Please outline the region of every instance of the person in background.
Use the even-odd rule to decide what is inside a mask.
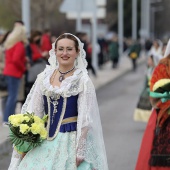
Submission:
[[[18,91],[19,94],[17,100],[17,110],[15,111],[19,112],[21,108],[21,106],[25,100],[26,83],[27,73],[27,71],[30,67],[31,60],[30,57],[30,50],[29,46],[30,47],[28,42],[25,47],[26,51],[26,71],[23,77],[22,77],[19,89],[19,93]],[[24,26],[24,22],[21,20],[16,20],[14,24],[14,27],[18,25],[23,26]],[[26,33],[27,35],[28,38],[28,33]],[[29,37],[28,40],[29,41]]]
[[[88,65],[87,68],[87,70],[91,70],[93,75],[96,77],[97,77],[96,71],[92,63],[92,56],[93,58],[92,52],[93,48],[91,43],[89,42],[87,46],[87,57],[86,57]]]
[[[128,55],[131,60],[132,64],[132,70],[135,71],[136,71],[137,67],[137,59],[139,58],[141,49],[141,46],[138,41],[133,41],[132,39],[131,44],[129,48],[129,52]]]
[[[147,59],[147,67],[146,76],[145,80],[144,87],[141,93],[137,104],[137,108],[135,110],[134,115],[134,119],[135,121],[148,122],[149,119],[151,114],[152,107],[150,102],[150,98],[149,94],[150,90],[150,82],[153,72],[155,68],[158,64],[161,59],[163,58],[166,46],[166,44],[165,42],[162,48],[162,52],[161,50],[160,53],[152,53],[152,55],[149,55]]]
[[[148,39],[145,41],[144,48],[146,52],[150,51],[151,47],[152,47],[153,43],[150,39]]]
[[[34,62],[38,61],[38,60],[43,58],[47,58],[48,54],[48,51],[44,50],[42,50],[42,44],[41,46],[42,38],[42,32],[37,30],[33,31],[32,31],[30,39],[31,57],[32,55],[31,59],[32,57],[32,62]]]
[[[41,42],[41,49],[43,53],[45,51],[46,52],[50,51],[52,47],[51,44],[52,44],[51,41],[51,33],[49,29],[45,29],[43,35],[42,33]]]
[[[149,51],[148,56],[153,58],[154,65],[156,66],[159,62],[159,61],[162,57],[162,52],[163,44],[161,40],[157,39],[153,41],[153,44],[150,50]]]
[[[87,66],[87,70],[91,70],[93,75],[96,77],[97,76],[96,71],[93,65],[92,60],[93,55],[92,54],[93,46],[92,48],[92,43],[91,43],[87,34],[88,33],[82,33],[82,39],[81,37],[82,40],[86,45],[85,44],[86,48],[85,47],[86,54],[86,58],[88,65]],[[99,47],[100,48],[98,44],[97,45],[96,47],[95,45],[96,51],[98,47],[98,51],[100,51]],[[96,53],[96,54],[98,58],[98,53]]]
[[[2,35],[2,39],[0,41],[0,74],[3,74],[3,71],[5,63],[5,56],[4,47],[4,43],[10,32],[9,30],[7,33],[6,31],[6,33]],[[0,90],[0,103],[1,101],[0,106],[1,107],[0,116],[2,116],[3,118],[4,115],[6,102],[8,93],[7,94],[7,89],[4,89]]]
[[[5,64],[3,72],[3,74],[7,76],[8,91],[8,95],[6,104],[5,108],[4,119],[3,118],[4,124],[7,122],[8,122],[8,117],[13,114],[15,113],[16,104],[17,100],[18,92],[21,80],[26,70],[26,52],[25,47],[28,42],[26,34],[26,30],[24,26],[20,24],[16,25],[12,31],[8,36],[4,44],[5,52]]]
[[[108,48],[109,52],[109,55],[112,62],[112,68],[117,68],[119,60],[119,52],[118,39],[116,35],[114,35],[110,43]]]
[[[169,112],[170,106],[170,98],[169,94],[170,88],[170,53],[170,40],[169,40],[163,57],[155,68],[151,78],[150,85],[150,101],[152,105],[153,109],[144,133],[137,161],[135,170],[169,170],[170,168],[170,161],[169,163],[170,157],[170,116]]]
[[[26,84],[25,97],[26,97],[35,81],[36,78],[39,73],[44,70],[47,63],[48,55],[48,51],[42,51],[41,44],[42,32],[37,30],[33,30],[30,37],[30,43],[28,47],[27,48],[27,54],[29,57],[30,66],[29,67],[26,76]]]
[[[98,63],[99,69],[102,69],[102,67],[105,61],[104,55],[104,51],[105,49],[106,43],[103,35],[99,35],[98,37],[98,41],[97,41],[100,47],[100,51],[98,55]]]
[[[51,42],[54,43],[57,37],[54,35],[52,35],[51,38]]]

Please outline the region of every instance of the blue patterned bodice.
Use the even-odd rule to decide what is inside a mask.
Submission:
[[[69,97],[65,99],[61,96],[60,96],[56,99],[55,99],[51,97],[49,98],[50,104],[50,111],[48,106],[49,106],[47,98],[48,97],[44,95],[43,97],[44,101],[45,113],[48,114],[49,124],[49,137],[53,137],[55,135],[58,126],[59,129],[59,132],[65,133],[66,132],[76,131],[77,129],[77,121],[73,122],[62,123],[60,127],[59,128],[58,125],[60,122],[61,115],[65,115],[64,116],[62,120],[66,120],[68,118],[77,117],[78,115],[78,109],[77,105],[78,95]],[[50,114],[48,113],[49,111],[50,113]],[[63,101],[65,100],[66,102]]]

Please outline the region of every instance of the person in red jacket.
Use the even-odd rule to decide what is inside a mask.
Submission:
[[[30,43],[27,49],[27,52],[29,48],[29,54],[27,53],[27,54],[29,57],[30,62],[30,66],[27,71],[26,73],[25,86],[25,97],[27,96],[39,73],[44,70],[47,63],[48,56],[48,52],[46,51],[42,51],[41,47],[42,33],[42,32],[38,30],[33,30],[35,31],[32,31],[30,39]]]
[[[36,30],[32,32],[30,39],[30,41],[31,55],[32,61],[33,63],[39,60],[40,59],[46,59],[48,55],[48,51],[46,51],[42,50],[42,32],[37,30]]]
[[[8,122],[8,117],[13,114],[15,114],[15,110],[17,99],[20,82],[26,70],[26,56],[25,45],[28,43],[26,34],[26,30],[24,26],[20,24],[17,24],[7,38],[4,44],[5,50],[5,66],[3,72],[4,76],[5,74],[7,78],[8,90],[8,96],[5,108],[4,119],[4,123]]]
[[[50,51],[52,47],[51,42],[51,34],[50,30],[46,29],[43,34],[42,37],[41,47],[42,51]]]

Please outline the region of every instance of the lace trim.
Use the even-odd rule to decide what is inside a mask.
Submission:
[[[81,80],[82,78],[83,73],[82,72],[80,69],[77,69],[72,76],[68,77],[62,81],[62,82],[59,88],[58,86],[53,87],[50,83],[50,78],[53,73],[55,69],[53,69],[49,67],[47,67],[44,72],[44,78],[42,82],[43,86],[42,87],[43,94],[47,93],[45,92],[47,91],[59,94],[63,97],[70,97],[72,95],[76,95],[83,90],[83,84]]]

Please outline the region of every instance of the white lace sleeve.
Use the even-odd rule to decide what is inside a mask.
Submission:
[[[14,148],[13,151],[10,165],[8,169],[9,170],[17,170],[17,166],[18,168],[20,161],[21,163],[22,157],[22,155],[18,153]]]
[[[42,118],[44,114],[44,106],[42,93],[41,88],[42,83],[41,78],[42,75],[39,75],[39,76],[32,87],[23,106],[22,105],[21,113],[25,113],[27,112],[31,113],[34,112],[35,114],[36,115]]]
[[[95,89],[90,79],[89,79],[85,82],[84,86],[84,90],[79,94],[78,105],[78,112],[77,133],[77,157],[84,160],[90,164],[94,169],[101,170],[108,170],[108,168],[105,149],[103,137],[101,124],[98,106],[95,90]]]
[[[23,106],[21,112],[23,114],[27,112],[31,113],[34,112],[36,116],[43,117],[44,113],[43,96],[42,98],[41,87],[41,77],[39,76],[35,82],[28,95],[26,101]],[[18,165],[19,165],[22,159],[21,158],[22,155],[18,153],[14,148],[13,151],[9,168],[7,169],[10,170],[17,170]]]

